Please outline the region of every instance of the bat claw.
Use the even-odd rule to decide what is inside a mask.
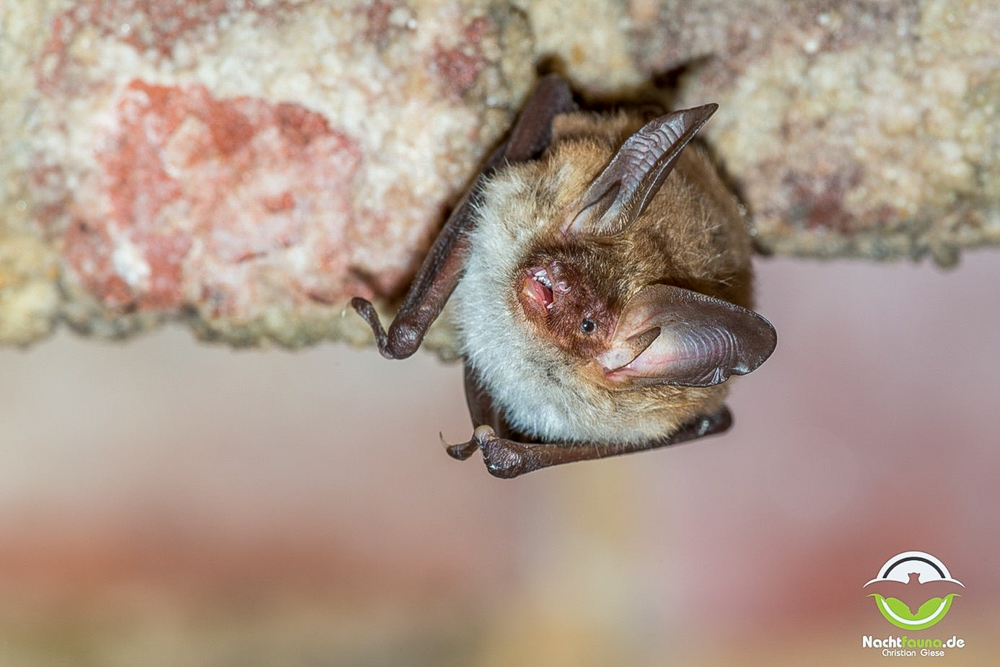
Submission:
[[[371,329],[374,335],[378,349],[383,356],[386,356],[386,351],[388,347],[388,338],[385,330],[381,323],[377,312],[373,304],[369,301],[361,297],[355,297],[351,299],[350,305],[365,321]]]
[[[474,439],[463,443],[451,444],[444,439],[443,434],[439,433],[440,441],[444,447],[447,454],[457,460],[466,460],[479,449],[479,443]]]

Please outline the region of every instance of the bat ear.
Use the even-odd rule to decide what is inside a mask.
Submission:
[[[564,234],[612,235],[627,229],[638,219],[673,169],[683,149],[718,108],[715,103],[675,112],[654,119],[626,140],[601,173],[594,179],[581,196],[580,205],[574,208],[563,229]]]
[[[675,286],[653,285],[643,289],[626,304],[612,337],[609,349],[597,357],[609,379],[616,382],[634,381],[643,384],[666,384],[686,386],[711,386],[726,381],[732,374],[743,375],[755,370],[771,355],[776,345],[776,331],[767,320],[751,310],[711,297]]]

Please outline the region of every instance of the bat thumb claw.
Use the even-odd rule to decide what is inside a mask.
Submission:
[[[439,433],[440,441],[444,447],[447,454],[453,458],[460,460],[466,460],[479,449],[479,443],[474,439],[463,443],[455,444],[451,444],[446,441],[442,433]]]

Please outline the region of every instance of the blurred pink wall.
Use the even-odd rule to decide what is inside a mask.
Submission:
[[[779,350],[758,372],[735,383],[730,402],[737,423],[728,435],[674,449],[544,471],[508,483],[491,479],[478,461],[453,462],[440,450],[438,430],[453,442],[469,436],[459,366],[443,366],[428,354],[390,364],[374,352],[331,345],[299,352],[238,352],[198,344],[176,329],[123,345],[87,341],[65,333],[28,351],[0,350],[0,664],[313,664],[311,656],[325,656],[337,664],[645,664],[675,660],[682,664],[880,664],[885,658],[860,648],[861,634],[896,634],[861,588],[889,557],[906,550],[928,551],[943,560],[968,589],[929,636],[964,636],[969,648],[948,657],[948,664],[992,664],[1000,643],[1000,520],[1000,406],[1000,263],[996,252],[978,252],[950,273],[925,265],[760,261],[759,308],[779,329]]]

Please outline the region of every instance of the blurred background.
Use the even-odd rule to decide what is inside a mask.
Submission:
[[[888,658],[861,646],[861,637],[905,634],[883,620],[862,587],[892,555],[913,549],[935,554],[967,588],[940,624],[912,636],[964,638],[968,647],[945,656],[947,664],[995,664],[1000,650],[1000,450],[997,432],[1000,391],[1000,263],[996,252],[978,252],[949,273],[927,265],[804,262],[784,259],[759,262],[759,310],[779,329],[778,351],[759,371],[734,383],[730,401],[736,423],[730,434],[666,450],[542,471],[511,482],[492,479],[477,458],[461,464],[446,457],[437,439],[465,440],[470,433],[458,365],[443,365],[428,353],[390,364],[373,351],[332,344],[291,354],[281,350],[240,352],[200,344],[174,328],[122,345],[83,340],[65,332],[28,350],[0,349],[0,665],[679,665],[881,664]]]

